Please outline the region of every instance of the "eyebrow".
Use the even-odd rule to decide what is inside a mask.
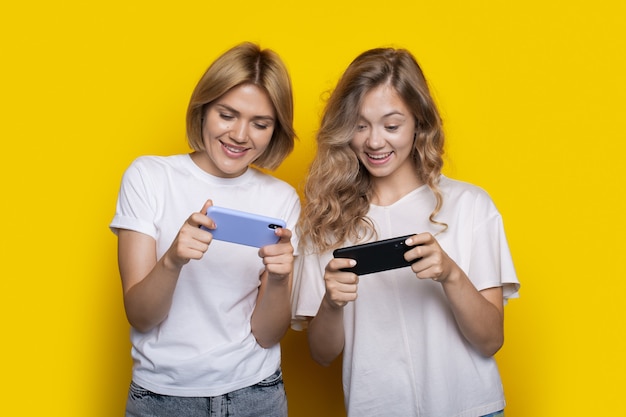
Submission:
[[[404,118],[408,117],[403,113],[399,111],[395,110],[383,115],[381,118],[382,119],[393,116],[400,116]],[[365,120],[369,120],[361,113],[359,113],[359,118]]]
[[[240,116],[240,112],[232,107],[222,103],[216,103],[216,107],[218,107],[233,113]],[[255,120],[266,120],[274,122],[275,121],[274,117],[273,117],[269,115],[256,115],[252,118]]]
[[[405,114],[400,111],[395,110],[383,115],[383,119],[384,118],[397,115],[399,116],[406,117]]]

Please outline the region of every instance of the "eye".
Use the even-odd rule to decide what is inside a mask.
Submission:
[[[225,120],[229,121],[234,119],[234,116],[230,114],[226,113],[220,113],[220,117]]]
[[[260,130],[265,130],[269,128],[269,126],[265,124],[259,123],[254,123],[255,128],[256,128]]]
[[[362,124],[358,124],[356,129],[358,133],[359,132],[364,131],[367,127],[366,125]]]
[[[397,125],[388,125],[384,128],[388,131],[393,132],[398,130],[399,126]]]

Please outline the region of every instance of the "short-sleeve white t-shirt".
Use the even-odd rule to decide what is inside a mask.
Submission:
[[[503,409],[505,404],[500,376],[494,359],[483,357],[461,335],[440,283],[417,279],[411,269],[407,267],[359,277],[357,300],[344,307],[345,344],[343,354],[343,388],[348,415],[352,417],[395,416],[444,417],[451,416],[476,417]],[[443,195],[443,207],[435,219],[448,224],[448,229],[437,236],[438,242],[446,252],[465,272],[478,290],[502,286],[505,300],[518,296],[519,285],[504,232],[501,216],[488,195],[478,187],[442,176],[439,185]],[[390,206],[371,205],[368,216],[375,224],[379,240],[415,233],[428,232],[435,234],[441,229],[427,220],[435,205],[435,198],[428,186],[421,186]],[[296,268],[298,281],[294,294],[294,328],[299,318],[315,316],[325,291],[323,277],[325,267],[333,253],[318,255],[301,251]]]
[[[131,328],[133,380],[144,388],[159,394],[181,396],[216,396],[255,384],[272,374],[280,365],[280,348],[278,344],[268,349],[261,348],[251,332],[250,319],[255,306],[263,263],[256,248],[214,240],[201,260],[190,260],[181,271],[167,318],[155,328],[144,333]],[[292,231],[301,210],[298,195],[289,184],[251,168],[237,178],[221,178],[210,175],[198,167],[187,154],[166,157],[147,156],[136,159],[124,174],[114,217],[110,225],[112,230],[127,229],[148,235],[156,239],[157,260],[167,251],[184,222],[192,213],[200,210],[208,198],[216,205],[283,219]],[[292,242],[295,248],[298,239],[294,236]]]

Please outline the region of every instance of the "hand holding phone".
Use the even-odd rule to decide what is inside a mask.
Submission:
[[[256,247],[260,247],[271,244],[277,243],[279,238],[274,231],[278,228],[283,228],[287,226],[284,221],[279,219],[217,206],[210,206],[207,210],[206,215],[214,221],[216,228],[211,230],[202,226],[202,229],[207,230],[212,233],[214,239],[239,244]]]
[[[358,275],[364,275],[377,272],[409,266],[418,259],[409,262],[404,259],[404,253],[413,247],[406,245],[405,240],[414,235],[413,234],[352,246],[333,250],[333,256],[336,258],[347,258],[356,260],[357,264],[354,267],[342,269],[342,271],[353,272]]]

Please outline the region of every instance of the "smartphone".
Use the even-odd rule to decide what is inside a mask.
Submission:
[[[212,206],[207,209],[206,215],[215,222],[216,228],[212,230],[202,227],[212,233],[214,239],[244,245],[256,247],[261,247],[270,244],[274,244],[278,242],[279,238],[275,233],[276,228],[284,228],[286,225],[283,220],[251,213],[236,210],[217,206]]]
[[[334,258],[347,258],[356,260],[357,264],[354,267],[342,269],[342,271],[354,272],[358,275],[364,275],[377,272],[409,266],[419,259],[409,262],[404,259],[404,253],[412,247],[405,244],[405,240],[413,235],[408,235],[357,245],[343,248],[339,248],[333,251]]]

